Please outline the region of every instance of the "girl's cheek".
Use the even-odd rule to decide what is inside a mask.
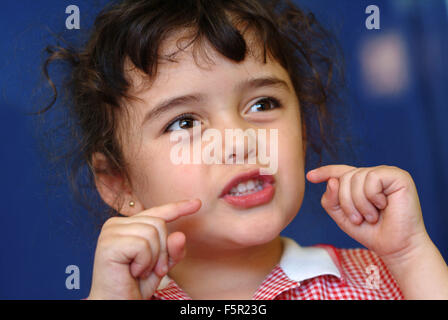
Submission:
[[[176,165],[172,164],[170,170],[166,173],[170,176],[166,178],[166,185],[162,187],[166,193],[176,197],[177,198],[181,197],[187,199],[200,198],[200,193],[202,187],[206,181],[202,181],[203,173],[201,169],[202,164],[194,164]]]
[[[281,171],[285,181],[284,182],[292,192],[303,192],[305,184],[304,171],[304,162],[303,145],[301,133],[301,128],[295,124],[291,124],[279,132],[279,148],[278,152],[279,158],[279,172]]]
[[[147,165],[136,170],[135,178],[139,182],[137,187],[139,196],[144,203],[144,207],[148,208],[182,200],[195,198],[199,197],[198,192],[200,185],[200,174],[198,165],[178,165],[171,162],[170,159],[150,159],[148,157],[146,161],[141,161],[141,163],[146,163]]]

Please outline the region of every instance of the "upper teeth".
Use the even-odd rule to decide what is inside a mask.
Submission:
[[[262,182],[259,180],[252,180],[252,179],[245,182],[243,182],[239,183],[236,187],[234,187],[230,190],[230,194],[235,194],[237,195],[253,191],[257,191],[262,189]]]

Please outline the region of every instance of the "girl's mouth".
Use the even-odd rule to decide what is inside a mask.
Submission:
[[[272,175],[259,175],[259,169],[257,169],[238,175],[229,182],[223,190],[220,197],[229,204],[237,208],[245,209],[260,205],[265,204],[271,201],[275,192],[275,185],[274,187],[275,180]]]

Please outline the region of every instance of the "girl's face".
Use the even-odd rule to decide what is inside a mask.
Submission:
[[[213,62],[203,59],[201,55],[194,58],[190,49],[176,55],[177,62],[164,62],[159,64],[157,77],[146,89],[138,72],[129,71],[129,77],[133,83],[133,94],[143,100],[128,102],[128,106],[131,111],[124,152],[129,168],[132,185],[132,199],[145,209],[181,200],[198,198],[203,202],[199,212],[168,223],[169,232],[180,231],[185,233],[188,247],[233,249],[262,244],[272,240],[290,223],[300,208],[304,192],[304,156],[299,103],[288,74],[277,62],[270,60],[265,64],[259,59],[250,54],[242,63],[235,63],[209,48],[206,52]],[[274,176],[274,195],[269,202],[247,208],[232,206],[220,197],[225,186],[237,175],[260,168],[268,168],[267,164],[248,164],[246,159],[245,164],[224,164],[207,164],[203,163],[174,164],[170,156],[173,147],[180,142],[170,140],[170,133],[185,128],[193,137],[193,127],[199,124],[202,132],[211,128],[217,129],[223,138],[223,151],[225,147],[225,129],[266,129],[268,153],[270,149],[270,129],[278,129],[278,168]],[[163,102],[179,96],[189,96],[155,114],[146,116]],[[175,120],[181,114],[189,114],[183,119]],[[254,81],[268,78],[276,81]],[[209,142],[202,142],[202,148],[208,146]],[[191,153],[196,142],[191,142]],[[167,49],[176,49],[173,45]]]

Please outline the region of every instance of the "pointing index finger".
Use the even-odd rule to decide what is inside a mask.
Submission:
[[[154,217],[161,218],[167,222],[171,222],[183,216],[187,215],[192,214],[198,211],[202,204],[201,199],[193,199],[191,200],[184,200],[172,203],[170,203],[157,207],[152,208],[145,210],[138,214],[138,215]]]
[[[356,169],[356,167],[345,165],[326,165],[328,166],[323,166],[310,171],[306,175],[308,180],[313,183],[320,183],[328,180],[333,177],[334,178],[339,178],[348,172]]]

